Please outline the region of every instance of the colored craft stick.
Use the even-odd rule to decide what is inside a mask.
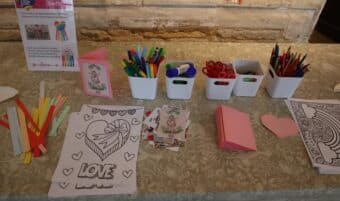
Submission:
[[[55,111],[53,117],[53,119],[62,107],[66,101],[67,99],[67,97],[62,97],[58,103],[56,103],[55,108],[56,106]]]
[[[30,151],[30,147],[28,135],[27,130],[26,120],[24,112],[19,108],[17,110],[19,120],[20,130],[21,137],[22,147],[23,152],[27,152]]]
[[[38,126],[33,120],[30,114],[23,103],[21,101],[19,98],[15,98],[17,99],[15,100],[18,107],[24,112],[26,119],[33,127],[36,131],[40,131],[40,128],[39,130]]]
[[[39,128],[42,129],[44,123],[47,115],[48,109],[49,98],[47,98],[49,97],[45,98],[43,106],[41,112],[40,110],[39,119]]]
[[[10,128],[8,123],[0,119],[0,125],[4,127],[5,128],[9,129]]]
[[[39,144],[38,147],[41,152],[45,154],[46,152],[47,154],[47,150],[45,146],[41,144]]]
[[[17,112],[15,107],[8,107],[7,110],[8,117],[10,129],[11,137],[12,144],[14,153],[17,157],[19,155],[22,153],[21,142],[20,135],[21,137],[19,123],[18,121]]]
[[[6,119],[8,119],[8,116],[6,112],[5,114],[3,114],[1,118]]]
[[[39,93],[40,91],[39,95],[41,95],[38,97],[45,97],[45,81],[43,80],[41,81],[40,82],[39,89],[40,89]]]
[[[32,153],[30,152],[26,152],[25,154],[23,163],[26,165],[30,164],[30,163],[32,159]]]
[[[56,136],[57,132],[57,130],[60,126],[63,121],[69,112],[70,110],[70,106],[65,106],[63,110],[61,112],[58,118],[54,119],[52,124],[52,128],[50,130],[48,134],[48,136]]]
[[[55,107],[56,106],[52,105],[49,110],[48,113],[47,117],[45,121],[41,130],[41,135],[40,133],[39,140],[40,144],[42,144],[46,135],[48,128],[52,120],[53,112],[54,114]]]

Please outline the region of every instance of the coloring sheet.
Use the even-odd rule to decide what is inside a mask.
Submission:
[[[136,182],[136,166],[144,107],[122,106],[103,106],[83,105],[81,112],[71,114],[59,162],[52,179],[52,183],[49,192],[49,197],[60,197],[84,195],[126,194],[131,194],[136,193],[137,189]]]
[[[335,100],[312,100],[293,99],[285,101],[299,126],[301,136],[313,165],[315,167],[319,168],[320,173],[340,173],[340,102]]]
[[[58,71],[79,71],[77,57],[78,59],[78,55],[76,33],[74,15],[73,0],[16,0],[15,3],[18,20],[26,58],[26,62],[29,70]]]

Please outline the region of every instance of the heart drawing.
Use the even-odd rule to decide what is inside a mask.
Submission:
[[[98,120],[91,122],[88,126],[86,130],[85,140],[85,144],[103,161],[112,154],[124,146],[129,138],[130,134],[130,127],[131,127],[129,122],[123,119],[117,119],[110,123],[104,120]]]
[[[79,133],[76,133],[75,136],[78,140],[79,138],[79,140],[85,136],[85,133],[83,132]]]
[[[73,160],[80,160],[82,156],[83,152],[82,154],[82,151],[80,151],[76,153],[71,154],[73,155],[71,156]]]
[[[130,136],[130,140],[133,142],[138,142],[136,141],[140,138],[137,136]]]
[[[64,168],[66,169],[62,169],[64,170],[62,171],[65,176],[69,176],[73,171],[73,168]]]
[[[124,158],[127,162],[131,160],[135,157],[135,154],[130,154],[129,152],[125,152],[124,154]]]
[[[94,117],[92,115],[86,114],[85,114],[83,118],[84,118],[85,121],[88,121],[92,119]]]
[[[290,136],[294,136],[298,134],[298,127],[297,125],[292,119],[288,118],[279,118],[270,114],[265,114],[261,116],[261,121],[263,125],[280,138],[284,138]]]
[[[133,118],[131,122],[132,125],[139,125],[141,123],[138,119],[137,121],[137,118]]]
[[[132,175],[133,171],[134,170],[129,169],[131,170],[124,170],[122,173],[123,176],[127,178],[128,178]]]
[[[69,183],[65,182],[59,182],[59,186],[63,189],[68,188],[66,187],[70,184]]]

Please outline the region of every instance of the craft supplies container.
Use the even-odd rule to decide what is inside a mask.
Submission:
[[[207,76],[206,79],[206,97],[211,100],[228,100],[230,97],[237,78],[235,67],[233,65],[233,70],[236,76],[236,78],[212,78]],[[223,62],[226,63],[228,62]]]
[[[128,76],[129,83],[131,91],[133,97],[137,99],[144,99],[151,100],[155,99],[157,93],[157,89],[158,77],[154,78],[150,78],[134,77]]]
[[[295,91],[298,87],[303,78],[304,77],[281,77],[277,76],[277,75],[272,67],[273,66],[269,66],[268,73],[265,77],[265,87],[269,95],[273,98],[288,98],[292,97]]]
[[[181,99],[186,100],[191,98],[192,94],[192,92],[195,80],[195,76],[191,78],[183,77],[176,77],[170,78],[166,75],[166,83],[167,97],[170,99]],[[173,62],[168,62],[168,64],[175,65],[186,64],[190,63],[194,66],[193,62],[187,61],[171,61]]]
[[[233,95],[238,96],[256,96],[257,92],[262,81],[264,76],[261,66],[259,62],[254,60],[235,60],[233,63],[234,66],[237,74],[237,78],[236,81],[233,91]]]

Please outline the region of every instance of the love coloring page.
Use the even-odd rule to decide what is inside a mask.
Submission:
[[[136,193],[137,189],[136,184],[136,165],[144,107],[120,106],[103,106],[83,105],[81,112],[71,114],[60,159],[52,179],[52,183],[49,192],[49,197],[62,197],[82,195],[128,194]]]

